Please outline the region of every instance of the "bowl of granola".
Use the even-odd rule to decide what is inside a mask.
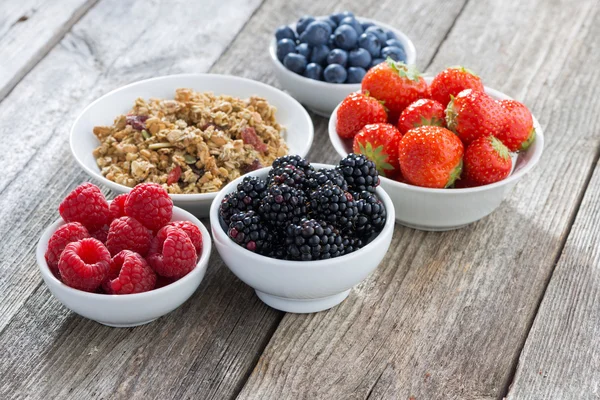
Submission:
[[[198,216],[208,216],[210,205],[219,190],[240,176],[257,169],[271,165],[272,161],[285,154],[307,155],[313,140],[314,130],[310,116],[301,105],[289,95],[269,85],[239,77],[212,74],[183,74],[155,78],[134,83],[115,90],[101,97],[84,109],[75,122],[70,132],[70,146],[75,159],[89,175],[118,193],[127,193],[138,183],[153,182],[163,185],[176,205]]]

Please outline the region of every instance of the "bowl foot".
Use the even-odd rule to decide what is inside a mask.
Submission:
[[[342,302],[349,294],[350,290],[345,291],[334,295],[320,298],[310,299],[298,299],[286,298],[272,295],[256,290],[256,294],[263,302],[271,307],[282,311],[294,313],[312,313],[326,310],[335,306]]]
[[[442,227],[424,226],[411,224],[400,220],[396,219],[396,222],[403,226],[418,230],[425,231],[431,231],[435,232],[446,231],[460,229],[470,224],[465,224],[454,226],[446,227]]]
[[[123,324],[116,324],[100,321],[95,321],[103,325],[111,327],[120,328],[126,328],[139,326],[147,324],[156,320],[158,318],[154,318],[146,321],[128,324],[127,323]]]

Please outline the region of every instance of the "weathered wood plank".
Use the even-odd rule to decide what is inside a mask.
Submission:
[[[334,310],[310,315],[286,314],[238,398],[303,398],[362,399],[366,398],[467,399],[497,399],[504,395],[521,348],[573,217],[600,140],[595,128],[599,118],[593,111],[600,105],[595,92],[599,77],[594,65],[600,61],[600,53],[594,43],[600,32],[597,23],[599,10],[595,1],[579,2],[577,8],[564,13],[567,2],[561,1],[513,2],[469,2],[437,54],[430,70],[433,74],[448,65],[464,64],[478,72],[489,86],[503,90],[528,104],[546,129],[547,148],[539,166],[522,181],[494,214],[471,226],[454,232],[428,233],[397,227],[391,248],[379,269]],[[318,123],[312,159],[335,161],[326,140],[324,123]]]
[[[0,66],[0,102],[21,79],[46,55],[71,28],[98,0],[76,0],[56,1],[27,0],[23,1],[4,1],[0,6]]]

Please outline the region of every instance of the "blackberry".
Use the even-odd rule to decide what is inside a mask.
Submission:
[[[386,218],[386,211],[382,202],[374,194],[364,191],[357,195],[356,205],[357,205],[358,214],[355,220],[354,227],[357,235],[367,238],[374,233],[380,231],[385,224]]]
[[[338,186],[333,184],[321,186],[310,194],[310,205],[312,216],[315,218],[322,219],[344,231],[351,229],[358,212],[355,201],[352,195]]]
[[[251,201],[247,203],[244,201],[245,193],[240,192],[236,191],[228,194],[224,197],[222,201],[220,206],[219,213],[226,225],[229,225],[232,215],[239,213],[244,212],[251,210],[252,206]]]
[[[376,188],[379,184],[379,176],[374,162],[366,158],[364,155],[351,153],[339,162],[339,169],[342,173],[347,183],[349,190],[358,192],[367,191],[374,193]]]
[[[297,189],[284,184],[268,187],[267,193],[262,202],[259,208],[259,212],[264,220],[276,225],[286,224],[292,222],[296,222],[306,215],[306,199],[303,191]]]
[[[291,165],[299,169],[303,170],[306,174],[310,174],[310,172],[315,170],[313,168],[307,160],[298,155],[288,155],[277,158],[272,164],[272,168],[275,169],[289,165]]]
[[[251,251],[261,254],[266,254],[270,251],[273,238],[272,234],[267,226],[263,225],[260,216],[253,211],[239,212],[231,216],[231,220],[227,234],[237,244]]]
[[[297,224],[289,224],[285,229],[287,258],[293,260],[309,261],[327,259],[343,255],[342,238],[337,230],[332,226],[324,222],[311,219],[303,219]]]
[[[250,199],[252,206],[256,209],[264,196],[265,196],[267,187],[267,182],[264,180],[254,176],[248,176],[243,178],[242,182],[238,184],[237,188],[238,192],[244,192],[246,196]],[[247,201],[246,199],[243,200]]]
[[[220,208],[220,214],[226,224],[229,224],[231,216],[237,213],[253,210],[257,210],[263,197],[266,195],[266,182],[259,178],[251,176],[244,178],[241,183],[238,184],[237,191],[226,195],[222,201]]]
[[[353,252],[363,247],[364,245],[363,241],[359,238],[347,236],[342,237],[343,254],[348,254]]]
[[[307,179],[306,173],[301,169],[297,168],[290,164],[284,166],[273,168],[269,171],[268,179],[269,185],[276,185],[285,184],[291,187],[298,189],[303,189],[305,182]]]
[[[323,184],[330,183],[335,184],[344,190],[348,190],[348,186],[340,170],[336,169],[320,169],[312,174],[306,182],[306,188],[314,190]]]

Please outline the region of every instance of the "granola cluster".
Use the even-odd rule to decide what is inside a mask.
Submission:
[[[107,179],[126,186],[132,187],[141,182],[153,182],[161,184],[172,194],[190,193],[206,193],[218,191],[226,184],[243,174],[264,166],[270,166],[275,159],[287,153],[287,146],[281,135],[283,129],[275,119],[276,109],[263,98],[253,96],[246,100],[228,96],[217,96],[209,92],[196,92],[190,89],[176,89],[175,100],[159,99],[137,99],[132,110],[126,115],[119,115],[112,126],[95,126],[93,132],[102,144],[92,152],[101,171]]]

